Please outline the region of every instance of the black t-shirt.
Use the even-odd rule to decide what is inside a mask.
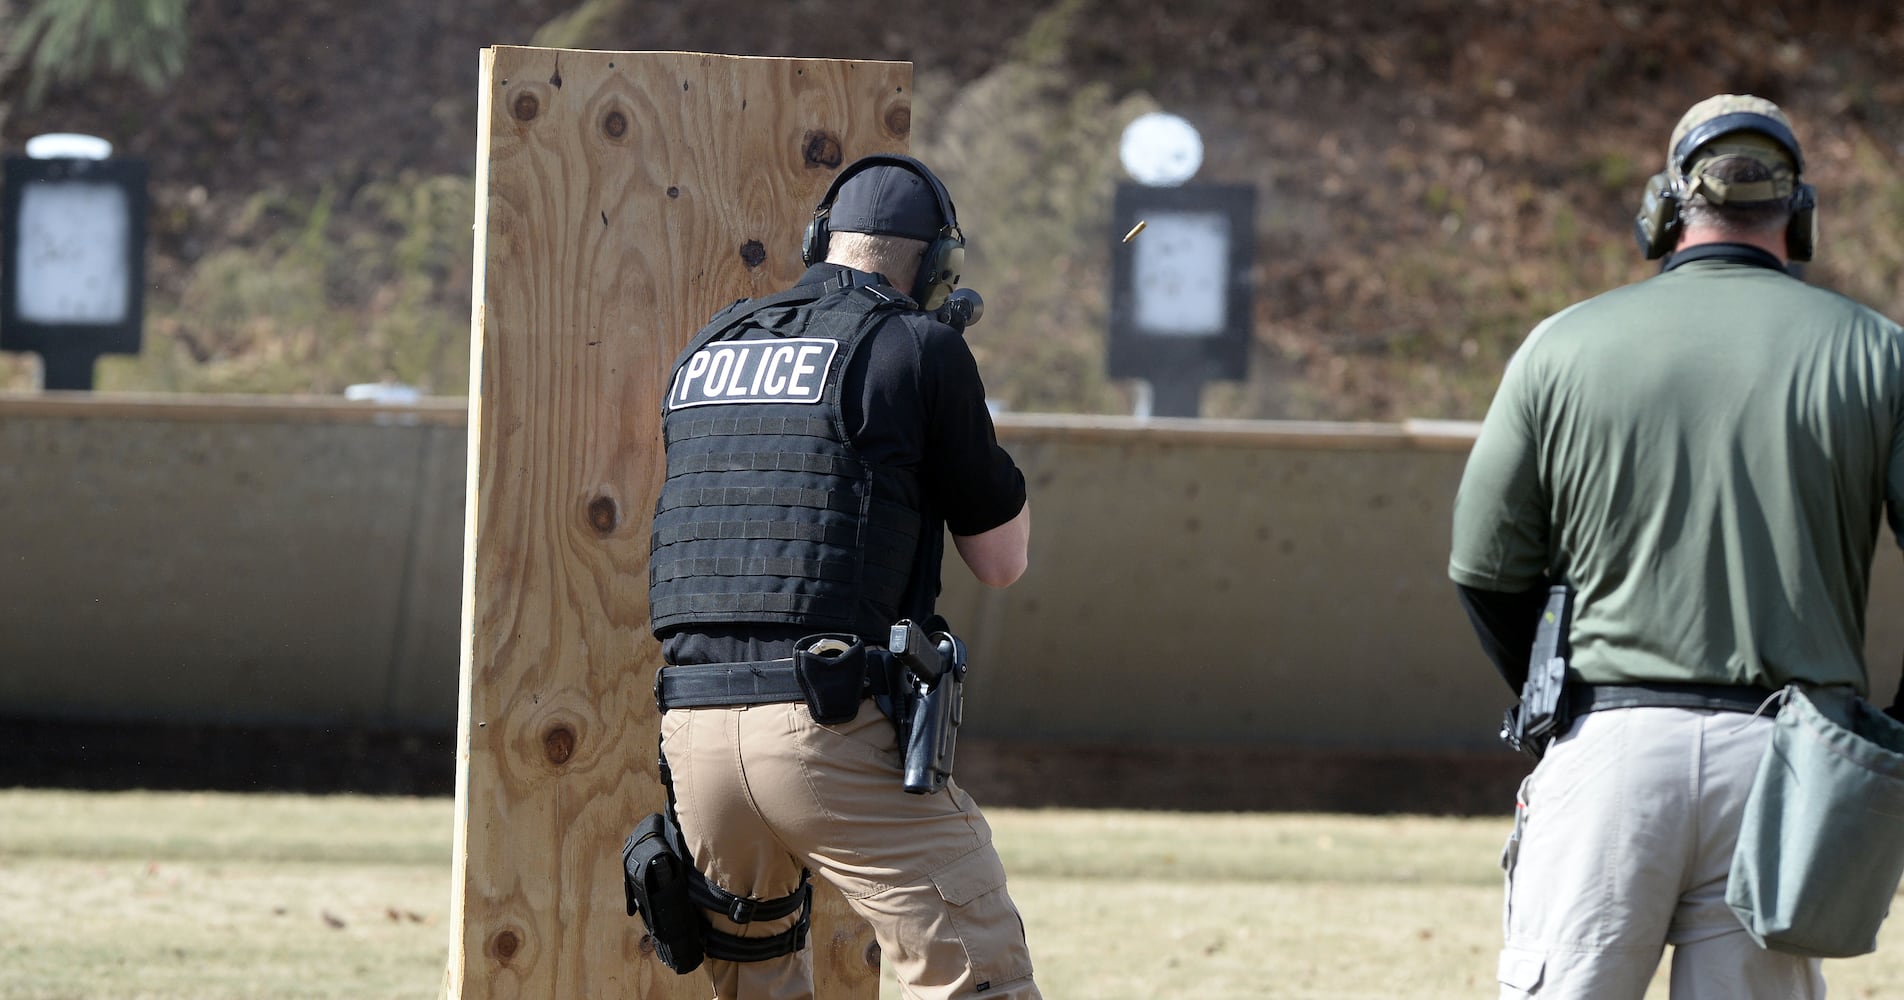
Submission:
[[[918,477],[925,519],[926,545],[914,572],[936,597],[943,525],[958,535],[975,535],[1007,523],[1021,511],[1027,498],[1024,477],[1007,452],[999,446],[976,362],[959,332],[918,310],[890,312],[864,339],[843,376],[842,411],[853,447],[868,461],[913,472]],[[791,656],[792,641],[812,630],[778,625],[724,627],[701,624],[665,637],[665,656],[669,663],[729,662]],[[834,263],[810,267],[799,284],[819,283],[843,275],[869,277]],[[923,616],[929,607],[909,611]]]

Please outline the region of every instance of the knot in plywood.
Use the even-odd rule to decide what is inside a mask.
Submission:
[[[881,120],[888,134],[895,138],[903,139],[909,136],[911,123],[910,108],[909,103],[901,103],[887,110]]]
[[[543,742],[545,757],[552,765],[561,766],[567,764],[574,754],[576,748],[577,738],[575,732],[566,726],[558,724],[544,733]]]
[[[820,130],[812,130],[805,133],[802,142],[802,158],[806,166],[813,168],[836,169],[843,163],[843,150],[839,138],[831,132]]]
[[[522,938],[514,928],[506,928],[493,936],[490,941],[490,953],[500,964],[507,965],[515,958],[522,945]]]
[[[586,517],[591,527],[598,533],[605,536],[613,533],[619,523],[619,507],[611,496],[601,495],[590,500],[586,509]]]
[[[550,775],[567,774],[579,769],[587,770],[589,759],[583,750],[593,753],[596,748],[593,741],[600,728],[599,720],[584,703],[586,696],[579,686],[554,693],[535,694],[519,708],[510,724],[510,737],[516,780],[533,781]]]

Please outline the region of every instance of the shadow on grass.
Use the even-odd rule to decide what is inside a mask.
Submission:
[[[1501,815],[1511,811],[1514,791],[1528,764],[1518,755],[1503,751],[1392,751],[1275,747],[1088,745],[966,739],[959,744],[958,779],[984,806],[1102,808],[1207,812],[1316,812],[1356,814]],[[454,792],[456,749],[454,733],[276,726],[262,727],[0,718],[0,744],[13,749],[0,757],[0,786],[112,790],[134,789],[446,796]]]

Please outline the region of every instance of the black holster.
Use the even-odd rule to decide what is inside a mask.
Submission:
[[[949,671],[934,685],[915,700],[911,724],[907,729],[904,758],[904,791],[916,794],[931,794],[942,790],[953,773],[957,731],[962,722],[962,692],[964,668],[962,662],[957,671]]]
[[[1567,731],[1573,721],[1565,693],[1570,652],[1569,640],[1573,590],[1563,584],[1552,587],[1535,635],[1527,678],[1522,688],[1520,702],[1506,711],[1500,736],[1505,743],[1539,761],[1543,756],[1550,742]]]
[[[657,955],[664,965],[680,975],[698,969],[704,958],[702,935],[706,920],[692,900],[691,882],[696,876],[678,829],[665,812],[647,816],[627,839],[622,850],[627,915],[640,915],[655,942]]]
[[[904,698],[895,697],[894,720],[904,757],[903,790],[915,794],[934,794],[944,789],[952,774],[957,731],[962,721],[962,685],[968,668],[964,643],[944,628],[933,630],[907,619],[892,626],[888,649],[901,672],[894,679],[894,691],[906,693]],[[944,621],[936,616],[928,624],[944,626]]]

